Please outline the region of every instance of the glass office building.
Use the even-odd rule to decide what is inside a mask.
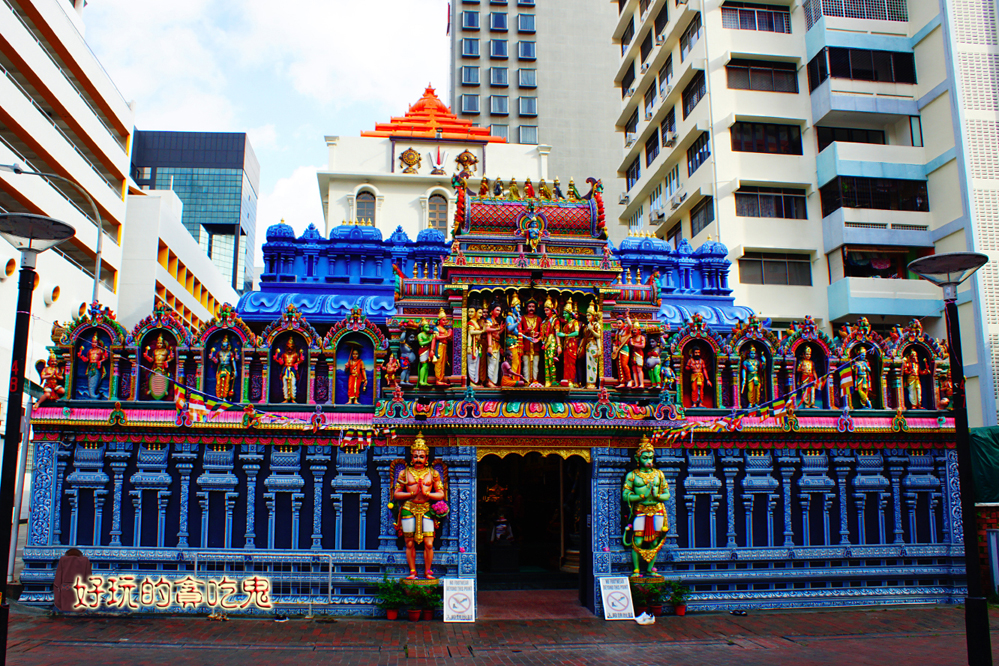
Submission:
[[[257,195],[259,184],[259,166],[246,133],[135,131],[132,158],[132,175],[137,184],[144,189],[174,190],[184,205],[182,222],[223,274],[230,279],[234,289],[241,293],[252,288],[252,255],[255,239]]]

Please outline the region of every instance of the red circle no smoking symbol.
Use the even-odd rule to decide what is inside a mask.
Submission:
[[[621,592],[611,592],[607,598],[608,605],[612,611],[622,611],[626,610],[629,604],[627,595]]]
[[[461,593],[455,593],[449,597],[449,606],[452,611],[458,613],[468,612],[471,607],[471,599],[467,594]]]

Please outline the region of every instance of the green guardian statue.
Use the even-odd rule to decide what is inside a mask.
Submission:
[[[632,548],[633,575],[642,576],[641,561],[645,561],[646,575],[655,573],[655,561],[664,543],[669,527],[665,503],[671,496],[664,473],[655,468],[655,450],[648,438],[644,436],[634,457],[639,467],[628,473],[625,479],[622,496],[629,509],[629,519],[622,539],[624,546]]]

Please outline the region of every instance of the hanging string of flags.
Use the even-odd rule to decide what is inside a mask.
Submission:
[[[847,396],[852,389],[855,363],[851,362],[827,373],[810,382],[803,384],[784,396],[756,406],[733,411],[730,415],[698,421],[687,421],[680,425],[670,429],[655,432],[651,438],[654,444],[661,446],[668,446],[688,434],[693,443],[694,432],[698,430],[713,433],[723,431],[733,432],[741,430],[743,418],[759,418],[762,423],[772,418],[779,423],[796,411],[801,406],[808,391],[820,388],[834,375],[839,377],[839,396]],[[844,403],[844,414],[849,412],[852,400],[846,399]]]

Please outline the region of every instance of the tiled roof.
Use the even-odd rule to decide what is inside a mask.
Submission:
[[[399,137],[436,138],[456,140],[470,140],[482,142],[506,142],[504,138],[491,135],[488,127],[474,127],[471,120],[459,119],[435,94],[435,89],[428,85],[422,97],[412,105],[403,117],[393,117],[390,122],[376,124],[375,130],[362,132],[362,137]]]

